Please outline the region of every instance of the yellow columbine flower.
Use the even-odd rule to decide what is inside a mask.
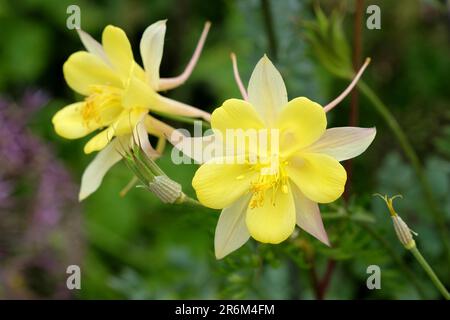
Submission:
[[[247,149],[245,162],[215,157],[200,166],[193,179],[193,186],[200,202],[206,206],[217,209],[223,209],[216,228],[215,239],[215,252],[217,258],[222,258],[244,244],[251,237],[263,243],[280,243],[292,235],[295,224],[329,246],[329,241],[321,219],[318,203],[328,203],[336,200],[343,193],[346,180],[346,171],[339,162],[359,155],[370,145],[376,134],[375,128],[365,128],[347,127],[326,129],[327,123],[326,114],[322,106],[304,97],[296,98],[288,102],[285,85],[280,74],[265,55],[255,67],[248,86],[248,101],[233,99],[228,100],[213,112],[211,119],[211,127],[225,136],[228,129],[257,130],[277,129],[279,134],[279,149],[257,150],[256,161],[248,161],[251,155]],[[267,171],[274,163],[276,170]]]
[[[85,154],[102,150],[97,156],[84,173],[79,198],[82,200],[97,189],[105,173],[122,158],[117,152],[117,145],[126,145],[130,143],[131,134],[137,123],[142,120],[148,133],[164,138],[162,133],[152,125],[156,120],[147,113],[152,112],[193,117],[201,117],[209,121],[210,115],[203,111],[159,95],[157,91],[172,89],[184,83],[191,73],[200,55],[210,24],[206,25],[193,56],[186,69],[180,76],[173,78],[160,78],[159,69],[162,58],[166,21],[162,20],[150,25],[143,34],[140,44],[140,51],[144,69],[135,62],[128,38],[122,29],[109,25],[104,29],[101,44],[79,29],[79,35],[87,51],[79,51],[71,55],[63,67],[64,76],[67,83],[72,89],[85,97],[83,101],[71,104],[56,113],[52,120],[56,132],[61,136],[68,139],[75,139],[83,137],[97,130],[102,130],[88,141],[84,148]]]

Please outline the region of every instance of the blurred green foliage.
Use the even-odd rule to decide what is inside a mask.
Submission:
[[[174,299],[179,298],[315,298],[314,272],[322,279],[330,259],[337,262],[326,293],[326,298],[349,299],[381,298],[390,299],[440,297],[422,272],[397,241],[387,211],[382,202],[372,197],[372,193],[403,194],[404,200],[398,202],[397,210],[413,229],[419,233],[418,244],[439,275],[447,276],[449,268],[445,263],[443,249],[414,173],[389,129],[367,100],[360,100],[360,126],[377,126],[377,137],[373,145],[361,156],[354,160],[351,196],[348,203],[341,201],[321,208],[333,248],[328,248],[300,230],[293,239],[278,246],[264,245],[252,241],[223,260],[216,261],[213,252],[214,231],[219,212],[203,209],[165,205],[144,189],[134,189],[122,199],[118,194],[132,176],[123,163],[118,165],[106,176],[100,189],[83,203],[83,230],[86,244],[82,269],[82,290],[76,294],[80,298]],[[158,19],[169,18],[161,74],[167,76],[179,74],[189,59],[204,22],[211,19],[212,27],[204,51],[192,76],[184,86],[170,93],[171,97],[211,111],[227,98],[240,96],[234,81],[229,53],[236,52],[242,78],[246,83],[256,62],[270,47],[261,2],[256,0],[242,1],[161,0],[105,1],[34,0],[12,1],[0,0],[0,93],[13,97],[29,87],[43,88],[52,95],[52,102],[32,121],[31,130],[50,143],[78,181],[92,157],[82,154],[82,146],[88,140],[66,141],[53,132],[50,119],[55,112],[76,98],[62,79],[62,65],[70,54],[83,48],[76,33],[66,28],[66,7],[71,4],[80,5],[82,28],[99,40],[103,27],[112,23],[125,29],[137,54],[139,39],[145,27]],[[382,8],[382,30],[363,30],[363,54],[372,58],[372,63],[364,77],[390,108],[418,152],[439,204],[446,213],[447,225],[450,219],[450,115],[449,111],[450,55],[448,14],[442,1],[371,1]],[[307,96],[323,104],[330,101],[346,87],[348,81],[335,78],[334,74],[351,72],[351,41],[354,11],[354,1],[288,1],[268,1],[276,43],[276,63],[287,84],[290,97]],[[184,191],[195,197],[190,181],[196,169],[195,165],[173,165],[168,154],[157,162],[171,178],[182,183]],[[371,291],[366,288],[366,267],[374,263],[382,268],[382,289]],[[348,125],[348,98],[329,115],[330,126]],[[318,54],[310,30],[322,31],[330,49]],[[322,16],[314,18],[319,3],[325,15],[342,22],[342,29],[331,29]],[[400,265],[399,261],[413,274],[414,282]],[[337,7],[339,15],[332,13]]]

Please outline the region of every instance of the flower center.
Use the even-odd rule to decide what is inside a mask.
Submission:
[[[87,127],[94,126],[98,127],[101,126],[106,126],[112,123],[120,113],[122,108],[121,105],[121,90],[117,88],[108,86],[98,85],[93,85],[91,88],[91,93],[85,100],[85,104],[81,112],[82,117]]]
[[[271,198],[270,200],[273,206],[275,206],[276,195],[279,189],[280,191],[286,194],[288,193],[288,177],[285,169],[286,161],[281,162],[277,161],[272,163],[259,163],[253,167],[255,170],[259,171],[259,176],[257,180],[251,183],[250,191],[253,193],[250,203],[250,208],[255,208],[264,206],[265,196],[270,193],[266,192],[271,189]]]

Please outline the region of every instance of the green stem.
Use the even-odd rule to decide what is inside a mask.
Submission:
[[[409,250],[419,263],[424,270],[428,275],[437,289],[439,290],[446,300],[450,300],[450,295],[449,293],[437,276],[434,272],[430,265],[429,265],[416,246]]]
[[[370,87],[361,80],[360,81],[357,86],[384,119],[394,134],[408,159],[409,159],[416,174],[423,191],[431,213],[438,228],[439,233],[446,252],[448,264],[450,267],[450,244],[445,221],[445,217],[443,213],[439,208],[434,198],[432,190],[421,163],[416,153],[412,147],[407,137],[397,121],[386,105],[381,100]]]
[[[397,264],[405,276],[409,278],[410,282],[415,288],[417,292],[422,299],[425,299],[424,292],[420,284],[417,280],[416,277],[412,271],[408,266],[395,251],[387,240],[379,234],[369,225],[367,223],[357,222],[358,225],[367,231],[369,235],[370,235],[382,245],[386,251],[391,257],[393,261]]]
[[[177,202],[175,203],[181,204],[185,204],[193,206],[205,208],[199,201],[188,196],[184,194],[183,194],[182,198]]]

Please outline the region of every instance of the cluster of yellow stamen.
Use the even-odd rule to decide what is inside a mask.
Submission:
[[[95,85],[91,87],[92,92],[85,100],[85,104],[81,112],[85,125],[88,127],[94,124],[96,126],[105,126],[110,124],[114,119],[109,119],[112,117],[104,116],[109,113],[107,109],[121,104],[120,98],[121,99],[120,89],[108,86],[99,85]]]
[[[287,162],[280,162],[276,166],[264,164],[258,164],[253,167],[253,169],[259,171],[259,176],[257,180],[251,183],[250,190],[253,194],[250,203],[250,208],[255,208],[264,206],[265,197],[267,190],[271,189],[272,193],[270,201],[273,206],[275,206],[276,195],[277,191],[281,189],[281,192],[287,194],[289,190],[288,183],[288,177],[284,168]]]

